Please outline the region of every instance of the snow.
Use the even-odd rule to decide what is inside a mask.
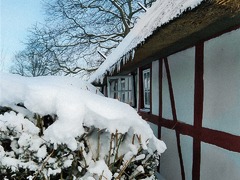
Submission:
[[[101,176],[101,174],[104,178],[105,179],[110,179],[112,178],[112,174],[110,170],[109,170],[107,166],[103,160],[99,160],[101,161],[98,161],[90,163],[90,165],[88,169],[89,173],[94,174],[98,174],[96,175]]]
[[[136,157],[136,161],[141,160],[145,158],[145,154],[142,154]]]
[[[16,165],[19,164],[19,160],[15,159],[16,158],[6,157],[6,156],[2,158],[1,162],[2,166],[6,166],[6,165],[11,167],[11,169],[13,172],[17,170],[17,169]]]
[[[57,173],[61,173],[61,169],[58,169],[54,170],[50,168],[48,170],[48,176],[52,175],[56,175]]]
[[[89,82],[99,81],[100,79],[102,82],[104,75],[108,72],[112,73],[115,68],[119,71],[121,61],[124,65],[129,59],[134,57],[134,50],[138,45],[143,44],[146,39],[158,28],[172,20],[176,18],[184,12],[190,9],[197,7],[203,0],[157,0],[147,11],[144,15],[141,16],[139,20],[134,27],[118,46],[107,58],[94,74],[90,77]]]
[[[47,155],[47,148],[44,144],[42,147],[37,150],[37,156],[40,160],[45,158]]]
[[[0,144],[0,161],[2,161],[3,156],[4,158],[5,153],[4,149]]]
[[[141,165],[137,167],[137,171],[142,172],[140,173],[144,173],[144,170],[143,165],[142,167]]]
[[[1,120],[0,122],[0,126],[3,131],[6,127],[11,127],[15,129],[15,131],[19,131],[26,132],[32,134],[38,133],[39,131],[39,129],[31,122],[26,120],[23,115],[19,113],[20,114],[16,114],[13,112],[9,112],[11,113],[5,113],[3,117],[3,115],[0,115]],[[2,94],[0,97],[1,98]]]
[[[106,129],[110,132],[115,133],[117,129],[119,133],[126,133],[131,127],[135,134],[142,134],[143,143],[149,138],[153,138],[153,134],[147,123],[141,119],[141,117],[128,105],[117,100],[101,96],[99,92],[91,85],[74,78],[60,77],[48,77],[26,78],[15,75],[1,74],[1,82],[0,87],[1,91],[0,102],[1,106],[11,107],[18,103],[23,103],[26,108],[32,112],[42,115],[55,114],[58,116],[58,120],[45,131],[44,135],[44,139],[53,143],[61,144],[62,143],[67,144],[70,149],[75,150],[77,147],[75,137],[80,136],[84,131],[83,124],[89,127],[94,126],[100,129]],[[29,131],[35,130],[29,124]],[[21,121],[24,117],[20,114],[16,116],[21,116]],[[159,149],[161,154],[164,149]],[[21,128],[19,123],[18,128]]]
[[[73,157],[74,156],[70,155],[67,160],[64,161],[64,167],[71,167],[73,159]]]
[[[91,164],[88,174],[90,179],[91,174],[103,175],[105,177],[112,177],[112,173],[102,159],[109,153],[109,149],[110,139],[111,133],[128,133],[125,137],[125,141],[130,143],[119,148],[119,156],[128,153],[126,160],[136,155],[140,145],[143,149],[147,149],[151,153],[156,150],[159,155],[167,149],[165,143],[155,137],[149,125],[137,113],[131,106],[114,99],[104,97],[95,87],[88,83],[75,78],[63,77],[23,77],[16,75],[0,73],[0,107],[7,107],[18,110],[17,113],[13,111],[0,115],[0,131],[3,132],[10,128],[15,136],[19,138],[18,141],[12,139],[11,146],[15,153],[20,154],[26,151],[34,152],[34,156],[38,158],[39,161],[47,159],[49,164],[58,162],[55,158],[51,158],[47,153],[47,147],[42,144],[49,143],[54,144],[55,148],[59,145],[65,144],[70,150],[74,151],[84,146],[83,144],[78,142],[76,139],[85,133],[85,127],[94,127],[102,130],[101,134],[108,133],[104,138],[100,139],[101,149],[100,157],[99,161],[93,161],[92,157],[96,151],[83,154],[87,164]],[[15,172],[17,163],[19,167],[30,167],[34,170],[39,169],[38,165],[29,159],[29,162],[22,162],[13,158],[15,154],[6,153],[0,143],[0,164],[10,167]],[[43,136],[39,136],[39,129],[33,123],[33,116],[37,114],[42,116],[49,115],[56,115],[56,121],[44,130]],[[70,167],[73,160],[72,154],[62,158],[64,167]],[[49,169],[43,174],[47,175],[59,173],[60,169]],[[89,138],[90,143],[98,138],[98,133],[92,134]],[[91,149],[96,150],[97,146],[92,145]],[[135,135],[134,141],[139,143],[131,144]],[[136,159],[145,158],[142,156]]]

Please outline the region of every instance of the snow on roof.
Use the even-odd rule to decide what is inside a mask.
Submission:
[[[102,80],[104,76],[108,71],[111,72],[117,67],[119,71],[121,60],[124,63],[130,59],[130,57],[134,58],[134,50],[138,45],[142,43],[158,28],[172,20],[180,15],[187,10],[192,9],[199,5],[203,0],[157,0],[147,11],[139,20],[134,27],[118,46],[107,58],[104,62],[92,76],[90,77],[89,82],[93,82],[97,80]]]
[[[104,129],[111,133],[115,133],[116,129],[120,133],[125,133],[131,130],[135,133],[141,135],[143,145],[148,139],[153,142],[155,148],[160,154],[166,149],[165,144],[154,136],[150,127],[137,113],[132,107],[115,99],[107,98],[100,94],[95,87],[88,83],[75,78],[67,77],[22,77],[17,75],[5,74],[0,74],[0,107],[9,107],[13,109],[20,108],[17,104],[23,104],[25,108],[22,108],[21,114],[25,117],[26,113],[36,113],[42,116],[49,115],[57,115],[57,120],[44,131],[44,139],[55,144],[67,144],[69,148],[73,150],[76,149],[77,144],[75,138],[82,135],[84,132],[84,126],[90,127],[94,126],[95,128]]]

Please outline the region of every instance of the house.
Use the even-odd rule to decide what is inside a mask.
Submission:
[[[165,179],[172,180],[184,179],[203,180],[236,180],[240,179],[240,48],[240,0],[157,0],[140,19],[133,29],[91,77],[90,81],[97,85],[101,86],[105,95],[125,102],[135,107],[141,116],[150,124],[156,135],[166,143],[168,148],[160,160],[160,173]]]

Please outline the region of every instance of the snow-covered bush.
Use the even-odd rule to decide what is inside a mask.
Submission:
[[[120,102],[116,100],[104,97],[92,85],[82,82],[75,78],[59,77],[48,77],[26,78],[15,75],[0,74],[0,179],[100,179],[155,179],[154,172],[158,164],[160,154],[164,152],[166,148],[165,144],[154,136],[152,131],[147,123],[128,105]]]

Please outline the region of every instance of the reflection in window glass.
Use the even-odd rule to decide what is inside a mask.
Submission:
[[[130,76],[125,76],[117,77],[119,76],[113,77],[109,77],[108,80],[108,97],[110,97],[129,104],[132,106],[135,106],[134,101],[134,95],[133,80],[133,76],[128,75]]]
[[[143,71],[143,95],[144,97],[143,96],[144,102],[144,108],[150,108],[150,69],[147,69]]]

